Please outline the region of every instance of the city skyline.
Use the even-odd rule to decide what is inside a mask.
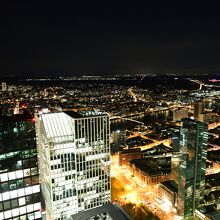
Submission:
[[[0,218],[18,220],[21,215],[24,220],[40,220],[40,215],[48,220],[55,219],[78,219],[87,217],[91,220],[111,218],[115,220],[119,220],[119,215],[124,220],[134,220],[138,219],[147,220],[181,220],[183,216],[192,218],[196,216],[201,220],[210,219],[214,216],[219,217],[220,185],[220,93],[218,81],[214,80],[207,80],[207,76],[203,77],[193,77],[142,76],[133,77],[127,76],[97,77],[92,81],[89,75],[82,77],[68,77],[40,78],[8,81],[2,82],[0,92],[0,132],[0,201]],[[28,113],[28,121],[25,121],[24,113]],[[140,77],[144,78],[146,84],[142,84]]]
[[[0,31],[0,187],[0,220],[211,220],[220,220],[220,42],[220,23],[219,4],[214,2],[180,2],[154,1],[136,2],[59,1],[47,2],[19,1],[13,2],[5,1],[1,4],[0,13],[1,26]]]

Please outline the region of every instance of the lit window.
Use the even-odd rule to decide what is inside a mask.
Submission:
[[[9,192],[6,192],[2,194],[3,201],[7,200],[11,197],[10,196]]]
[[[41,218],[41,214],[40,211],[38,211],[34,213],[35,219],[37,219]]]
[[[25,190],[25,194],[27,195],[32,194],[32,187],[26,187]]]
[[[34,207],[33,207],[32,203],[31,205],[28,205],[27,208],[27,212],[32,212]]]
[[[30,169],[25,169],[24,172],[24,176],[30,176]]]
[[[41,203],[39,202],[40,203],[35,203],[34,206],[34,210],[39,210],[41,207]]]
[[[17,209],[12,209],[12,215],[14,216],[18,216],[19,214],[19,208],[15,208]]]
[[[1,182],[9,180],[8,179],[7,173],[4,173],[0,175],[1,179]]]
[[[32,186],[33,193],[41,192],[40,191],[40,186],[38,185],[34,186]]]
[[[25,205],[26,204],[25,199],[25,197],[21,198],[19,198],[19,206]]]
[[[17,171],[16,172],[16,177],[18,178],[22,178],[23,176],[23,171],[21,170]]]
[[[10,191],[10,197],[12,198],[16,198],[17,196],[17,190],[12,190],[14,191]]]
[[[17,166],[19,166],[19,168],[22,164],[22,161],[20,160],[18,161],[17,162]]]
[[[12,216],[11,210],[7,211],[4,212],[5,218],[11,218]]]
[[[18,132],[18,128],[16,126],[13,130],[14,133],[17,133]]]
[[[9,180],[16,179],[15,172],[11,172],[9,173],[8,174]]]
[[[28,215],[28,219],[30,220],[34,220],[34,215],[35,214],[31,213],[29,214]]]
[[[24,206],[25,207],[20,207],[19,210],[20,211],[20,215],[23,214],[27,213],[26,212],[26,207]]]
[[[25,189],[20,189],[16,192],[18,192],[18,196],[21,197],[25,195],[24,190]]]

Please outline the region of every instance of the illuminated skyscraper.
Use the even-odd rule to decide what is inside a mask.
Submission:
[[[21,220],[32,220],[41,218],[40,188],[39,183],[39,178],[37,162],[37,153],[35,133],[35,126],[33,118],[30,114],[26,113],[9,116],[1,116],[0,119],[0,219]]]
[[[207,151],[207,146],[208,136],[207,127],[204,123],[196,121],[189,119],[182,119],[182,126],[180,130],[180,155],[179,172],[178,195],[178,211],[184,218],[188,217],[193,216],[195,209],[199,207],[200,202],[203,198],[203,195],[205,183],[205,174]]]
[[[7,89],[7,84],[4,82],[2,82],[2,91],[6,91]]]
[[[109,118],[107,114],[89,115],[81,115],[74,112],[60,112],[56,113],[48,113],[39,115],[37,119],[37,129],[39,156],[40,172],[40,179],[42,188],[42,192],[45,202],[47,219],[57,220],[63,219],[67,219],[72,215],[79,212],[101,206],[110,202],[110,156],[109,133]]]
[[[204,105],[203,101],[196,101],[194,104],[194,116],[195,120],[202,121],[202,117],[201,119],[202,116],[201,114],[202,114],[204,110]]]
[[[179,129],[178,129],[171,131],[172,133],[172,149],[171,166],[171,173],[172,179],[176,182],[174,183],[178,184],[179,172],[179,163],[180,159],[179,154],[180,156],[179,150],[180,144],[179,146],[180,138],[180,133]]]
[[[183,109],[185,108],[181,109],[177,109],[173,111],[173,121],[179,121],[183,118],[187,118],[188,116],[188,109]]]

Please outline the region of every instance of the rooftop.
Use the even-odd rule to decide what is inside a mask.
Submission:
[[[89,110],[83,111],[82,110],[77,112],[75,111],[63,111],[67,114],[73,118],[82,118],[95,116],[94,117],[105,115],[107,115],[107,113],[96,110],[92,110],[88,111]]]
[[[44,127],[48,138],[52,138],[62,136],[69,136],[73,135],[74,128],[74,124],[72,118],[68,115],[63,112],[59,112],[57,113],[50,113],[42,114],[41,116]]]
[[[119,151],[119,154],[125,154],[134,153],[141,152],[141,148],[136,148],[134,149],[124,149],[121,151]]]
[[[162,144],[158,145],[153,148],[150,148],[142,151],[142,154],[151,155],[159,155],[164,153],[168,153],[172,151],[170,148]]]
[[[171,180],[169,181],[161,182],[160,184],[164,185],[165,187],[169,189],[173,192],[176,192],[177,194],[178,190],[178,185],[174,182],[176,181]]]
[[[208,219],[219,220],[220,218],[220,212],[215,210],[217,209],[213,207],[215,206],[211,205],[207,205],[209,206],[206,206],[201,209],[198,210],[206,216],[210,218]]]
[[[164,158],[148,159],[150,158],[135,159],[130,161],[130,163],[136,167],[138,169],[139,169],[144,172],[148,175],[152,176],[157,175],[169,174],[171,171],[171,158],[169,157]]]
[[[220,173],[218,173],[214,174],[206,175],[206,188],[208,188],[215,187],[220,185]]]
[[[78,213],[71,216],[71,219],[74,220],[131,220],[130,216],[120,207],[116,205],[111,204],[107,204],[90,210],[89,210]]]
[[[72,137],[74,133],[75,127],[74,119],[82,118],[87,117],[87,114],[86,116],[82,115],[77,112],[73,111],[69,111],[65,112],[48,112],[40,114],[39,117],[41,118],[44,129],[47,136],[47,138],[49,138],[66,137],[66,140],[72,140],[71,137]],[[97,115],[92,115],[93,117],[97,117]],[[106,114],[99,114],[102,115],[108,115]],[[88,117],[92,117],[90,116],[88,114]]]

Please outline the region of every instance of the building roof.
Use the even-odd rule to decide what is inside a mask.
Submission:
[[[141,153],[141,148],[136,148],[134,149],[125,149],[124,151],[124,149],[121,151],[119,151],[119,154],[128,154],[137,153]]]
[[[173,192],[176,192],[176,194],[178,190],[178,186],[175,182],[175,181],[172,180],[170,181],[161,182],[160,184],[165,186],[167,188]]]
[[[49,113],[43,114],[41,115],[43,126],[44,126],[47,137],[48,138],[53,138],[63,136],[69,136],[73,135],[74,131],[74,125],[73,118],[63,112],[60,112],[56,113]]]
[[[104,220],[105,218],[103,217],[107,215],[111,217],[110,219],[115,220],[131,220],[130,216],[120,207],[116,205],[111,204],[108,204],[89,210],[78,213],[71,216],[71,219],[74,220],[91,220],[95,219],[100,220]]]
[[[85,116],[73,111],[68,111],[66,112],[61,112],[45,113],[41,114],[40,117],[42,120],[43,126],[45,130],[47,138],[65,137],[72,136],[73,136],[75,127],[74,119],[90,117],[94,117],[106,115],[108,114],[92,115],[91,116],[85,115]],[[70,139],[68,138],[67,138],[68,140]]]
[[[220,212],[216,210],[216,208],[212,205],[207,205],[209,206],[204,206],[204,207],[199,209],[198,211],[208,217],[209,219],[218,220],[220,219]]]
[[[162,158],[151,158],[153,159],[148,158],[136,159],[130,161],[130,164],[133,165],[138,169],[142,171],[147,175],[153,176],[160,175],[169,174],[171,171],[171,157],[166,157]]]
[[[82,118],[83,116],[77,112],[75,111],[64,111],[64,113],[65,113],[73,118]]]
[[[213,211],[215,212],[207,213],[206,216],[207,216],[214,220],[219,220],[220,218],[220,212],[218,211]]]
[[[78,118],[96,117],[101,116],[107,116],[107,113],[96,110],[88,110],[84,111],[77,111],[79,112],[73,111],[63,111],[67,114],[73,118],[77,119]]]
[[[159,144],[161,145],[158,145],[153,148],[146,149],[142,151],[142,154],[157,155],[162,155],[162,153],[168,153],[172,151],[171,148],[168,147],[163,144]]]

